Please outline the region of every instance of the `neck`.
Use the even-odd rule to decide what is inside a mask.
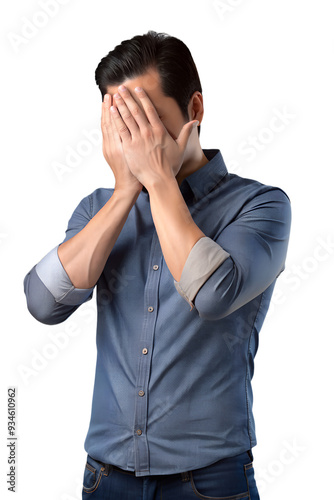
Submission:
[[[176,177],[179,186],[185,178],[194,172],[198,170],[203,166],[209,162],[209,161],[204,154],[201,147],[198,142],[198,146],[190,158],[185,160],[182,165]]]

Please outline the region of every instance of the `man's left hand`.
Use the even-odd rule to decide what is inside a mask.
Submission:
[[[175,178],[182,165],[185,149],[191,133],[198,124],[197,120],[186,123],[183,127],[177,139],[173,139],[163,124],[152,102],[144,90],[139,88],[134,89],[140,100],[145,113],[124,86],[119,86],[120,93],[115,94],[114,102],[116,106],[111,107],[111,117],[114,121],[122,141],[124,155],[128,166],[133,175],[148,189],[151,183],[167,179],[171,177]]]

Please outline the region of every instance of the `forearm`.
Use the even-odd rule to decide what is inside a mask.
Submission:
[[[77,288],[85,289],[93,287],[101,274],[110,253],[116,242],[127,219],[129,213],[139,195],[140,191],[133,191],[119,190],[115,189],[114,193],[108,201],[92,219],[87,224],[81,231],[58,247],[58,255],[61,262],[73,285]]]
[[[180,280],[184,265],[192,248],[199,239],[205,236],[193,220],[175,178],[170,178],[155,182],[150,185],[146,186],[149,193],[152,216],[159,239],[161,248],[167,265],[172,275],[176,281]]]

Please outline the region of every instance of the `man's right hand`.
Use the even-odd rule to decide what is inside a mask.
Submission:
[[[131,172],[128,167],[123,152],[122,143],[118,131],[114,125],[113,121],[110,116],[111,98],[110,94],[105,94],[102,109],[101,126],[103,138],[103,155],[113,172],[115,179],[115,190],[127,190],[135,192],[140,192],[143,186]]]

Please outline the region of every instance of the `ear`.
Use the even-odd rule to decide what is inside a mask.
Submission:
[[[188,106],[188,115],[190,120],[198,120],[200,124],[201,123],[203,119],[204,111],[203,96],[199,91],[195,91],[191,97]]]

